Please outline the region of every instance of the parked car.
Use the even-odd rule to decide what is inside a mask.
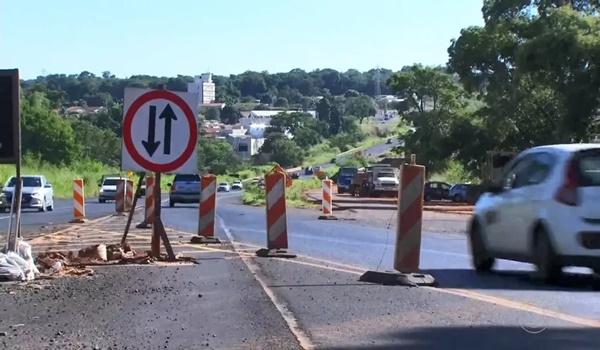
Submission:
[[[199,174],[176,174],[172,184],[168,182],[169,190],[169,206],[174,207],[178,203],[199,203],[200,199],[201,183],[201,178]]]
[[[451,185],[444,182],[433,181],[431,182],[426,182],[424,190],[424,201],[428,202],[434,200],[446,200],[450,199],[450,189]]]
[[[217,189],[217,192],[230,192],[231,189],[229,183],[225,182],[220,182]]]
[[[565,266],[590,267],[596,274],[600,274],[600,211],[598,205],[600,198],[600,144],[561,144],[535,147],[522,152],[507,165],[498,182],[488,188],[476,203],[468,231],[472,260],[475,270],[480,273],[489,271],[493,268],[495,259],[506,259],[534,264],[537,268],[537,275],[549,283],[557,280]]]
[[[37,209],[41,212],[54,210],[54,195],[51,183],[42,175],[25,175],[21,177],[22,181],[22,191],[21,208],[24,209],[26,208]],[[3,197],[3,202],[2,206],[6,209],[10,210],[12,203],[15,187],[17,181],[17,177],[11,177],[3,187],[2,189]]]
[[[290,175],[292,179],[298,179],[300,178],[300,174],[299,172],[295,172]]]
[[[107,201],[114,201],[116,196],[117,188],[117,180],[124,180],[124,178],[119,176],[106,176],[100,181],[99,186],[99,194],[98,199],[99,203],[104,203]]]
[[[467,193],[470,186],[470,184],[455,184],[450,188],[449,192],[449,196],[452,201],[458,203],[463,203],[467,201]]]
[[[231,188],[233,190],[242,190],[243,188],[243,186],[242,181],[238,180],[234,180],[232,183]]]
[[[310,166],[305,168],[304,173],[306,175],[313,175],[315,170],[314,170],[312,166],[311,168]]]

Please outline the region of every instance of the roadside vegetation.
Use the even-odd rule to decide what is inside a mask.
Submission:
[[[292,186],[286,189],[286,204],[288,207],[303,208],[311,208],[315,205],[306,201],[303,194],[307,191],[322,187],[322,180],[315,176],[309,179],[299,179],[293,180]],[[250,184],[245,186],[244,192],[242,195],[242,202],[245,204],[255,206],[264,206],[266,203],[265,195],[266,195],[265,189],[261,188],[255,184]],[[331,177],[338,171],[338,167],[333,167],[324,172],[326,176]]]
[[[599,129],[600,85],[600,66],[595,58],[600,50],[600,18],[596,15],[600,5],[592,1],[501,1],[485,1],[482,9],[485,25],[464,28],[448,49],[449,59],[447,67],[427,67],[420,65],[406,67],[391,76],[387,85],[393,92],[406,97],[408,111],[404,119],[416,129],[405,137],[405,146],[398,151],[417,155],[417,162],[426,166],[429,177],[453,182],[478,180],[486,170],[487,152],[495,150],[517,152],[537,145],[596,141]]]

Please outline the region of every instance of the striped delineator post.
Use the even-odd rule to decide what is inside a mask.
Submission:
[[[329,179],[324,179],[322,182],[322,215],[317,218],[323,220],[337,220],[337,217],[333,216],[333,205],[332,200],[333,202],[333,181]]]
[[[201,181],[200,203],[199,204],[198,230],[197,235],[191,238],[191,243],[208,244],[212,243],[215,244],[221,243],[220,239],[215,236],[215,230],[217,182],[217,177],[210,174],[202,176]]]
[[[125,211],[128,212],[132,210],[134,193],[135,192],[134,188],[134,184],[133,180],[128,179],[126,180],[125,181],[125,202],[124,200],[125,206]]]
[[[396,239],[394,259],[394,269],[402,273],[419,273],[422,227],[424,184],[425,186],[425,167],[411,164],[401,166],[397,218]]]
[[[73,179],[73,212],[74,216],[70,223],[85,223],[85,200],[84,187],[84,183],[82,179]]]
[[[288,239],[287,224],[286,201],[285,193],[286,191],[286,174],[279,171],[275,171],[265,175],[265,185],[267,233],[267,248],[259,249],[256,253],[257,256],[266,257],[295,258],[297,256],[288,252]]]
[[[136,226],[136,228],[151,228],[154,220],[154,210],[155,198],[154,194],[155,188],[155,182],[153,176],[147,176],[145,180],[146,182],[145,204],[144,219],[141,223]]]
[[[116,182],[115,204],[115,208],[116,214],[120,216],[124,215],[125,209],[125,180],[123,179],[118,179]]]
[[[421,243],[424,189],[425,179],[425,166],[416,165],[415,155],[411,155],[411,163],[400,165],[400,171],[397,218],[396,238],[394,260],[394,269],[398,272],[390,272],[368,271],[360,277],[361,281],[385,284],[420,286],[425,285],[435,285],[435,279],[430,275],[421,274],[419,270]]]

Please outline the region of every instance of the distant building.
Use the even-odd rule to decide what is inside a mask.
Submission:
[[[71,115],[86,115],[98,113],[106,109],[103,107],[89,107],[77,106],[73,106],[71,107],[65,108],[62,110],[62,114],[66,116]]]
[[[295,113],[300,111],[292,110],[253,110],[248,113],[246,112],[242,112],[243,118],[240,119],[240,124],[246,128],[250,128],[250,125],[255,124],[261,124],[270,125],[271,119],[275,116],[281,113]],[[306,113],[316,117],[316,111],[307,111]]]
[[[212,73],[205,73],[199,76],[195,76],[194,81],[188,84],[188,92],[195,93],[199,95],[199,104],[208,104],[214,102],[216,98],[216,92],[215,85],[212,80]]]
[[[260,149],[264,143],[264,138],[254,138],[249,135],[229,134],[226,139],[228,143],[230,143],[235,154],[239,157],[243,159],[250,159],[253,155],[258,154]]]
[[[200,103],[199,107],[199,111],[200,113],[204,113],[209,109],[213,108],[220,109],[222,110],[225,106],[227,104],[223,103]]]

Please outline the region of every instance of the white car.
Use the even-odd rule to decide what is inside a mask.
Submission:
[[[221,182],[223,183],[219,183],[217,190],[219,192],[230,192],[231,189],[229,184],[225,182]]]
[[[234,190],[241,190],[243,189],[243,185],[241,181],[240,180],[236,180],[232,182],[231,189]]]
[[[521,153],[508,164],[498,183],[489,188],[489,192],[482,195],[476,203],[473,216],[468,228],[473,265],[477,272],[486,272],[492,269],[496,258],[536,264],[538,277],[552,283],[560,276],[563,267],[571,266],[588,267],[600,275],[600,144],[564,144],[535,147]]]
[[[42,212],[54,210],[54,197],[52,185],[43,175],[25,175],[21,177],[23,185],[22,191],[21,208],[26,209],[28,208],[37,209]],[[3,195],[3,202],[2,207],[6,210],[10,210],[17,181],[17,177],[11,177],[2,189]]]

